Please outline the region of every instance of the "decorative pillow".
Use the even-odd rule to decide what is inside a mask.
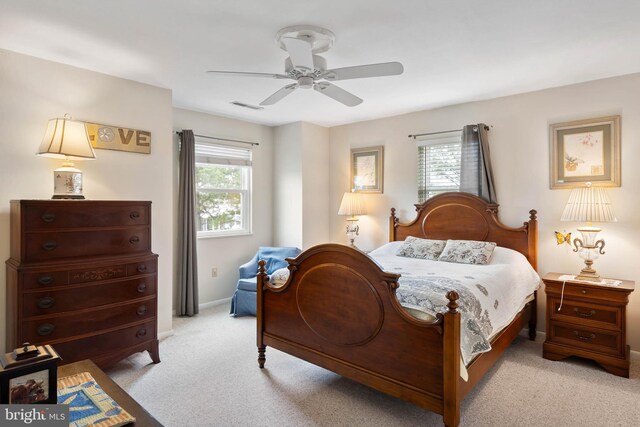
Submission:
[[[438,260],[438,258],[445,247],[447,241],[441,240],[435,240],[425,239],[409,236],[405,240],[401,247],[396,253],[397,256],[409,257],[414,258],[432,260]]]
[[[496,243],[492,242],[461,240],[447,240],[446,245],[438,260],[440,261],[469,264],[477,264],[481,265],[488,264],[496,246]]]
[[[289,269],[286,267],[277,270],[272,273],[269,278],[270,282],[276,285],[283,285],[288,280],[289,276]]]

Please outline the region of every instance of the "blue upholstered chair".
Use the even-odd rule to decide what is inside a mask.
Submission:
[[[257,264],[261,260],[266,261],[266,273],[270,275],[277,270],[288,265],[284,258],[291,257],[295,257],[302,251],[294,247],[260,247],[254,257],[248,262],[239,267],[240,278],[237,285],[237,288],[232,298],[230,314],[234,316],[256,316],[256,282],[259,265]]]

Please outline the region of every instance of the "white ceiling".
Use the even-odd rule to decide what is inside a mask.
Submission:
[[[175,106],[272,125],[304,121],[330,126],[465,102],[508,95],[640,71],[640,0],[623,0],[305,0],[0,0],[0,48],[171,89]],[[281,27],[310,23],[330,29],[337,37],[333,48],[324,54],[330,68],[398,60],[406,67],[404,75],[338,82],[341,87],[364,99],[364,103],[351,109],[313,91],[298,90],[280,102],[257,112],[231,105],[232,100],[255,105],[290,81],[207,75],[206,69],[282,73],[286,53],[277,47],[273,37]]]

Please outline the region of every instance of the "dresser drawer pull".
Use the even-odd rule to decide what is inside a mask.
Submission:
[[[130,237],[129,241],[131,244],[135,244],[139,242],[140,240],[141,239],[137,236],[133,236],[131,237]]]
[[[55,302],[55,299],[51,297],[44,297],[39,299],[37,304],[39,308],[44,309],[48,309],[54,306]]]
[[[48,323],[40,325],[37,329],[37,332],[39,336],[44,336],[49,335],[55,330],[55,326],[51,324]]]
[[[590,341],[596,338],[596,335],[592,333],[587,336],[581,335],[579,331],[575,331],[574,329],[574,335],[579,339],[585,341]]]
[[[131,211],[129,217],[130,215],[130,218],[135,220],[136,219],[140,218],[140,213],[137,211]]]
[[[137,271],[140,273],[143,273],[147,271],[147,266],[144,264],[142,264],[137,267]]]
[[[574,308],[574,312],[579,316],[584,318],[588,318],[591,317],[596,314],[596,310],[590,310],[590,312],[581,312],[578,308]]]
[[[586,289],[582,289],[581,292],[582,294],[586,295],[587,294],[587,290]]]
[[[41,217],[42,221],[46,223],[50,223],[54,221],[56,219],[56,215],[53,213],[44,213]]]
[[[55,280],[53,276],[47,275],[45,276],[40,276],[37,280],[38,284],[45,286],[49,285],[54,283]]]
[[[140,283],[137,287],[137,291],[140,293],[144,293],[146,291],[147,287],[145,283]]]
[[[46,251],[51,251],[57,248],[57,243],[54,241],[47,241],[42,244],[42,248]]]
[[[142,305],[138,307],[136,311],[137,315],[142,316],[146,314],[147,312],[147,307],[144,305]]]
[[[136,333],[136,337],[138,337],[138,338],[146,336],[147,333],[146,328],[145,328],[138,330]]]

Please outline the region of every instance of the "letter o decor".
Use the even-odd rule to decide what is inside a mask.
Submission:
[[[353,346],[363,344],[371,340],[378,334],[384,319],[382,302],[375,288],[366,278],[356,271],[345,266],[334,264],[322,264],[311,269],[301,277],[296,296],[298,311],[309,328],[316,334],[327,342],[341,346]],[[336,267],[345,270],[336,275]]]

